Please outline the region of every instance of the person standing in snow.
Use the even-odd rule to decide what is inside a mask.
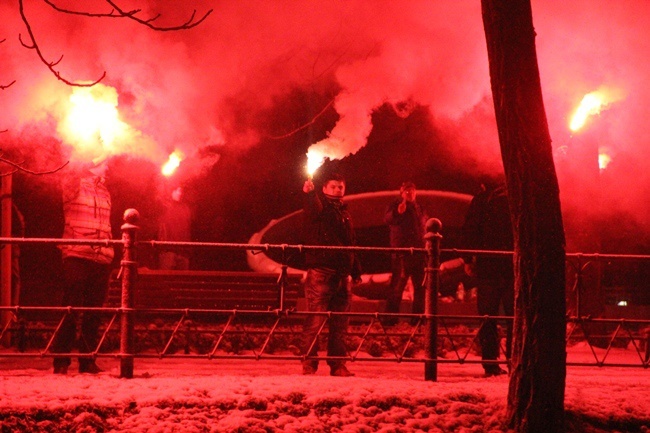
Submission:
[[[191,241],[191,211],[189,207],[183,200],[183,190],[181,186],[177,186],[171,193],[171,198],[166,205],[165,210],[160,220],[158,232],[158,240],[162,241],[179,242],[187,242]],[[171,249],[167,250],[162,250],[159,255],[159,269],[166,270],[187,270],[190,266],[190,261],[189,252],[185,249]]]
[[[506,187],[502,180],[489,178],[482,183],[481,190],[471,201],[462,230],[464,248],[478,250],[512,251],[514,247],[513,233]],[[466,274],[477,278],[477,307],[479,315],[497,316],[502,305],[505,316],[514,315],[514,279],[513,258],[509,255],[477,255],[464,258]],[[496,320],[490,319],[485,321],[479,331],[479,341],[483,360],[497,360],[499,353],[499,335]],[[486,376],[493,376],[508,373],[495,363],[483,363]],[[512,321],[508,319],[506,327],[506,358],[510,360],[512,337]]]
[[[107,163],[104,158],[90,166],[82,166],[80,170],[68,173],[64,179],[62,192],[63,198],[64,225],[63,238],[85,240],[108,240],[112,238],[110,218],[111,212],[111,196],[105,184],[107,169]],[[63,263],[64,287],[63,306],[84,307],[102,307],[106,296],[114,253],[113,248],[107,245],[73,245],[61,245]],[[77,313],[67,314],[52,344],[52,353],[70,353],[76,341],[80,353],[89,353],[95,350],[98,343],[98,334],[101,318],[99,314],[85,311],[82,315],[78,342],[76,337]],[[79,357],[79,373],[99,374],[103,370],[98,367],[93,358]],[[54,357],[53,364],[55,374],[67,374],[71,361],[70,357]]]
[[[350,285],[350,276],[355,284],[361,281],[361,267],[355,254],[347,251],[321,251],[307,250],[306,255],[307,272],[304,288],[308,311],[313,312],[349,312],[351,292]],[[349,213],[342,199],[345,193],[345,180],[341,175],[334,173],[325,176],[322,191],[317,192],[312,179],[306,180],[302,188],[305,194],[304,213],[305,245],[336,246],[351,246],[355,244],[355,234]],[[335,315],[329,318],[329,331],[327,355],[333,357],[345,357],[347,353],[344,337],[348,326],[348,317]],[[327,317],[320,315],[307,315],[304,325],[302,354],[306,357],[317,356],[318,348],[318,332]],[[331,376],[354,376],[345,366],[345,360],[328,360]],[[319,360],[306,359],[302,363],[304,375],[316,374]]]
[[[394,248],[424,248],[424,226],[426,219],[421,207],[416,201],[416,188],[413,182],[408,181],[401,184],[400,191],[400,196],[387,207],[384,217],[384,222],[389,226],[390,234],[390,246]],[[419,314],[424,313],[424,305],[425,291],[423,286],[425,263],[425,258],[424,254],[394,253],[391,256],[391,268],[392,274],[390,282],[390,290],[387,300],[387,313],[399,313],[403,292],[410,278],[413,286],[414,294],[412,313]],[[389,320],[387,324],[394,324],[396,320]]]

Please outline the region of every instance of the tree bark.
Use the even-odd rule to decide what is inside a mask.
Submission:
[[[514,250],[515,278],[515,314],[511,372],[507,406],[507,423],[518,432],[560,432],[564,430],[564,399],[566,372],[565,242],[557,178],[552,155],[551,141],[543,101],[535,45],[535,37],[530,0],[482,0],[482,14],[487,43],[491,84],[502,156],[508,190],[515,243]]]

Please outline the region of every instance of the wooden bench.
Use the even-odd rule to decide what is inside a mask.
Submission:
[[[135,285],[135,308],[166,308],[262,310],[278,309],[280,296],[279,275],[270,273],[215,271],[170,271],[139,268]],[[301,274],[288,274],[284,295],[284,308],[291,308],[295,306],[301,290]],[[121,281],[116,279],[114,275],[111,279],[106,304],[107,308],[121,306]]]

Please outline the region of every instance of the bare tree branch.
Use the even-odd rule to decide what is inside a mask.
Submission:
[[[201,18],[196,19],[196,10],[193,11],[189,19],[181,25],[171,26],[157,26],[152,23],[161,16],[159,14],[146,20],[136,16],[142,10],[136,9],[128,11],[124,10],[112,0],[105,0],[112,7],[111,11],[107,13],[97,13],[67,9],[60,7],[51,0],[42,0],[48,5],[58,12],[73,15],[78,15],[88,17],[111,18],[127,18],[156,31],[174,31],[190,29],[199,25],[212,13],[212,9],[208,10]],[[53,74],[57,79],[68,85],[78,87],[91,87],[100,82],[106,77],[106,70],[102,73],[101,77],[91,82],[76,82],[63,77],[59,71],[55,68],[63,59],[63,55],[56,61],[47,61],[38,44],[35,36],[24,10],[24,0],[19,0],[19,7],[22,20],[27,30],[31,42],[25,42],[20,34],[19,39],[22,45],[26,48],[34,50],[41,61]]]
[[[279,136],[269,136],[270,139],[277,140],[287,138],[305,128],[309,126],[314,124],[317,119],[334,103],[335,99],[331,99],[325,106],[321,111],[317,114],[308,122],[291,131]]]
[[[14,169],[9,172],[5,173],[0,173],[0,178],[10,176],[21,170],[17,169]]]
[[[4,90],[8,88],[13,85],[16,81],[17,80],[14,80],[8,84],[0,85],[0,90]]]
[[[135,11],[129,12],[123,11],[113,0],[106,0],[106,2],[112,6],[121,15],[131,19],[154,30],[161,31],[173,31],[190,29],[197,26],[205,20],[212,13],[212,9],[208,10],[202,17],[197,20],[195,19],[196,15],[196,10],[193,11],[189,19],[182,25],[165,27],[152,25],[154,24],[151,23],[161,15],[159,14],[154,17],[147,20],[143,20],[137,17]]]
[[[73,15],[78,15],[88,17],[127,18],[156,31],[173,31],[190,29],[197,26],[206,20],[213,10],[211,9],[198,19],[196,19],[196,10],[193,11],[189,19],[180,25],[172,26],[157,26],[152,23],[162,15],[158,14],[146,20],[136,16],[142,10],[136,9],[128,11],[124,10],[111,0],[104,0],[113,8],[107,13],[96,13],[85,11],[78,11],[61,8],[51,0],[42,0],[48,5],[58,12]],[[55,61],[47,60],[38,43],[24,8],[24,0],[19,0],[19,12],[28,34],[29,39],[25,38],[19,33],[18,37],[21,45],[27,49],[34,50],[40,60],[58,80],[70,86],[79,87],[91,87],[103,80],[107,74],[105,70],[98,79],[91,82],[76,82],[63,77],[56,67],[63,60],[63,54]],[[34,175],[42,175],[55,173],[67,165],[69,161],[57,168],[47,171],[33,171],[24,167],[21,163],[16,163],[3,157],[0,152],[0,162],[11,166],[14,170],[4,173],[0,173],[0,178],[20,171]],[[8,84],[0,84],[0,91],[13,85],[16,80]],[[0,130],[1,134],[8,130]],[[3,38],[0,43],[6,42]]]
[[[74,15],[79,15],[89,17],[106,17],[121,18],[125,16],[119,14],[115,15],[114,13],[117,12],[113,9],[108,13],[95,13],[84,11],[76,11],[68,9],[62,8],[57,5],[53,2],[49,0],[43,0],[44,2],[57,11],[62,13]],[[135,10],[131,13],[136,13],[140,10]]]
[[[13,80],[11,83],[7,84],[0,84],[0,90],[4,90],[7,88],[8,88],[13,85],[16,81],[17,80]],[[1,41],[0,39],[0,43],[4,43],[6,40],[7,39],[2,39]],[[0,131],[1,132],[3,132],[4,131]]]
[[[8,88],[14,84],[15,82],[16,84],[16,80],[14,80],[8,84],[0,84],[0,90],[4,90]],[[3,129],[5,130],[0,130],[0,133],[4,133],[8,131],[7,129]],[[2,39],[1,41],[0,39],[0,43],[4,43],[6,40],[7,39]]]
[[[46,65],[50,71],[54,74],[57,79],[68,85],[78,87],[91,87],[98,83],[106,76],[105,70],[100,78],[90,83],[82,83],[70,81],[62,76],[59,71],[54,68],[55,66],[59,64],[63,57],[63,55],[55,62],[51,62],[46,60],[38,45],[30,24],[25,14],[24,9],[23,0],[19,0],[19,9],[22,20],[25,25],[31,40],[30,45],[24,42],[21,35],[19,33],[19,39],[21,43],[25,48],[32,49],[36,52],[42,63]]]
[[[34,175],[41,175],[52,174],[62,169],[70,163],[67,161],[59,167],[52,170],[42,171],[33,171],[24,167],[22,164],[16,163],[12,161],[0,156],[0,163],[4,163],[14,167],[14,170],[6,173],[0,173],[0,177],[8,176],[19,171]]]
[[[141,12],[141,8],[128,11],[123,9],[112,0],[105,0],[112,8],[110,12],[106,13],[97,13],[67,9],[60,7],[50,0],[42,0],[47,4],[58,12],[89,17],[112,18],[127,18],[135,21],[156,31],[174,31],[190,29],[197,26],[205,20],[213,11],[212,9],[208,10],[200,19],[196,20],[196,10],[193,11],[189,19],[182,24],[174,26],[157,26],[152,23],[162,15],[158,14],[148,19],[143,19],[136,16]]]

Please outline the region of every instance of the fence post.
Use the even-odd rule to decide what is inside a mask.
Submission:
[[[437,317],[430,317],[437,315],[437,299],[440,286],[439,276],[440,264],[440,244],[442,236],[440,233],[442,226],[440,219],[432,218],[426,222],[425,246],[427,254],[427,262],[425,270],[426,279],[425,292],[425,314],[427,317],[425,321],[425,350],[427,359],[437,359],[437,342],[438,324]],[[433,361],[425,361],[425,380],[432,381],[437,381],[437,362]]]
[[[123,254],[121,262],[122,285],[121,306],[122,310],[121,317],[120,350],[121,361],[120,364],[120,378],[133,378],[134,354],[134,318],[133,314],[135,287],[135,280],[137,272],[137,267],[135,245],[136,232],[140,228],[136,225],[140,217],[138,211],[134,209],[127,209],[124,213],[124,218],[125,223],[121,226],[123,245]]]
[[[2,248],[0,251],[0,306],[8,307],[12,306],[13,279],[12,270],[13,260],[12,253],[17,246],[10,244],[2,244]],[[10,171],[7,176],[0,177],[0,237],[12,237],[12,176]],[[9,325],[12,317],[10,310],[0,311],[0,331]],[[0,343],[7,348],[11,342],[11,333],[7,331]]]

